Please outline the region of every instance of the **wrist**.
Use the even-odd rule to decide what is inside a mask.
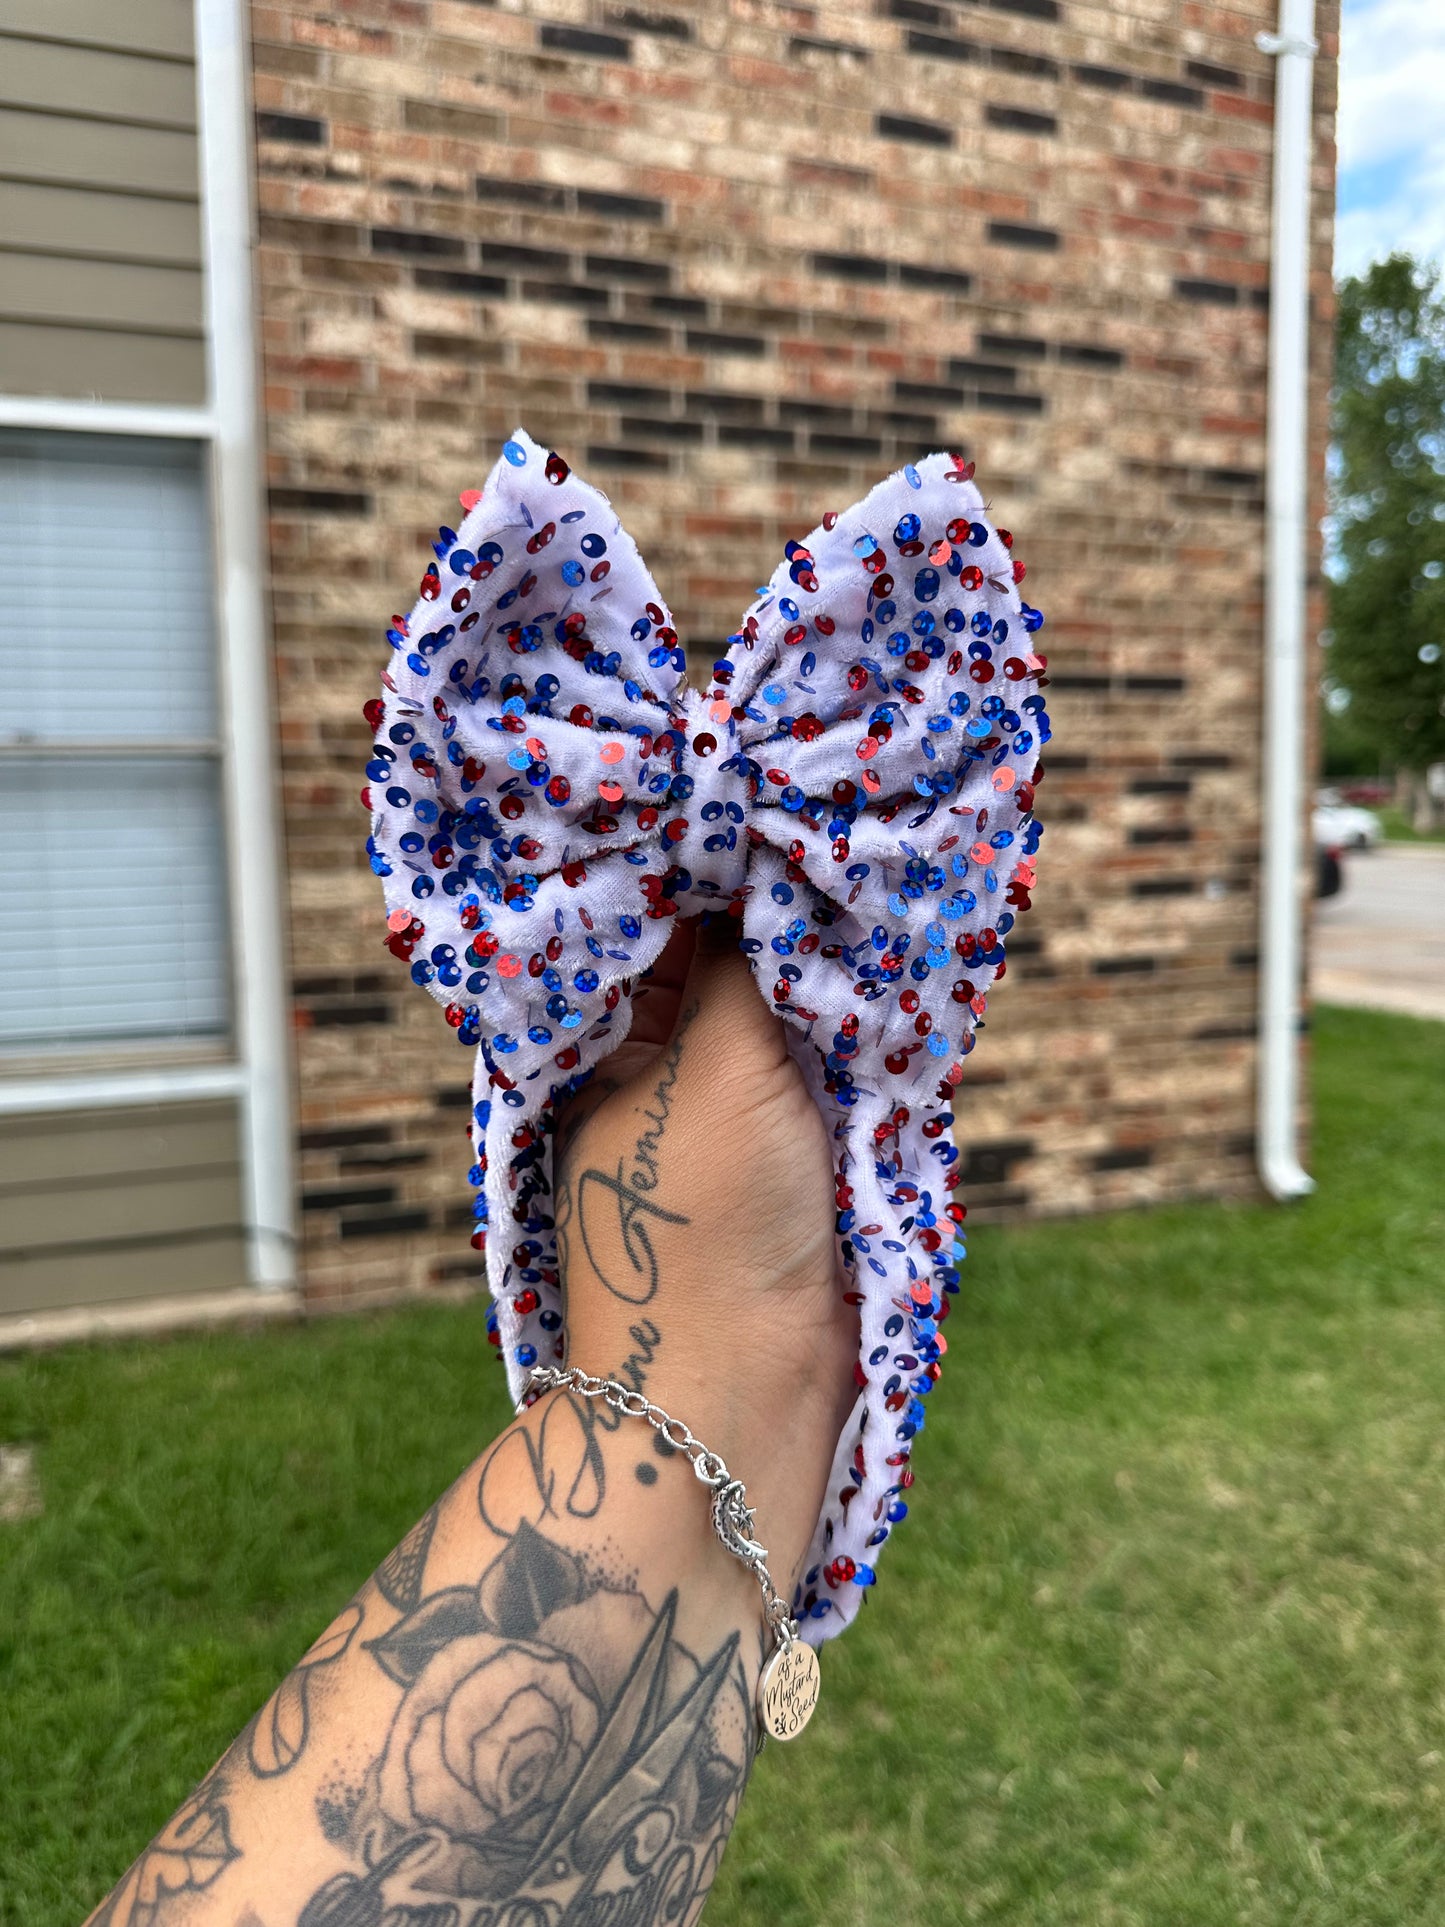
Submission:
[[[572,1313],[567,1363],[595,1376],[615,1379],[679,1421],[744,1484],[779,1590],[789,1592],[818,1516],[840,1432],[857,1395],[852,1370],[856,1349],[851,1335],[804,1315],[784,1320],[755,1316],[745,1332],[699,1321],[681,1329],[631,1309],[628,1319],[599,1314],[595,1305]],[[624,1418],[621,1424],[640,1429],[644,1421]]]

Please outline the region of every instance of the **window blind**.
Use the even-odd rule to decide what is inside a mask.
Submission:
[[[224,842],[222,828],[208,511],[199,451],[184,443],[22,431],[0,433],[0,1050],[224,1035],[230,1011]]]

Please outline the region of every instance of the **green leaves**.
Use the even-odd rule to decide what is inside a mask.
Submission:
[[[1438,270],[1394,254],[1340,286],[1331,428],[1330,497],[1332,527],[1330,634],[1326,677],[1338,696],[1356,757],[1377,767],[1419,769],[1445,756],[1445,551],[1445,297]]]

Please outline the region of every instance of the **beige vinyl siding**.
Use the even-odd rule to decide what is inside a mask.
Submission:
[[[0,393],[185,404],[204,400],[205,381],[195,86],[190,0],[0,0]]]
[[[228,1099],[0,1120],[0,1315],[240,1285],[245,1282],[236,1105]]]

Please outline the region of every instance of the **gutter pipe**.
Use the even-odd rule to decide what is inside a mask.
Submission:
[[[1304,903],[1301,896],[1305,769],[1305,532],[1307,501],[1309,224],[1315,0],[1280,0],[1278,32],[1257,34],[1256,46],[1277,59],[1273,166],[1272,255],[1268,352],[1265,629],[1266,638],[1260,942],[1261,960],[1256,1139],[1259,1174],[1267,1190],[1280,1202],[1305,1196],[1315,1187],[1299,1160],[1297,1133],[1299,1086]]]

